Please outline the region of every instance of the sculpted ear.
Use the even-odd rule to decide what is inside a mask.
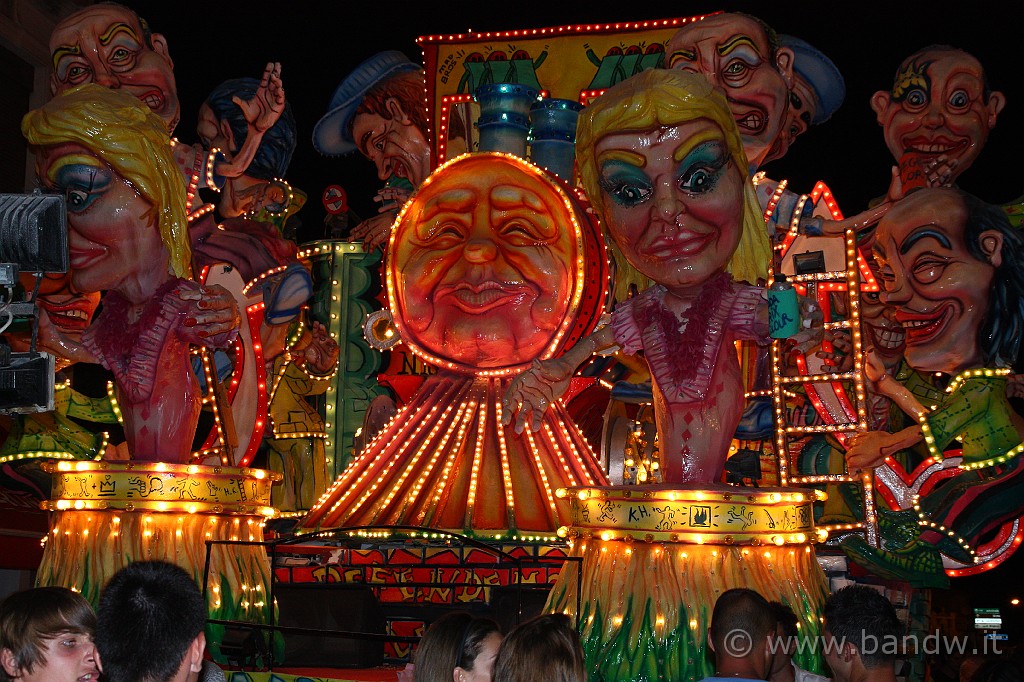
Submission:
[[[1001,92],[995,91],[990,93],[986,107],[988,114],[988,125],[990,129],[995,126],[998,115],[1005,106],[1006,102],[1005,95]]]
[[[1004,239],[1003,234],[995,230],[988,230],[983,232],[979,236],[979,244],[989,263],[996,268],[1000,267],[1002,260],[1002,250]]]
[[[390,97],[385,101],[385,106],[391,118],[399,122],[403,125],[411,125],[412,122],[405,112],[399,100],[394,97]]]
[[[884,126],[883,115],[891,103],[891,93],[883,90],[875,92],[870,101],[872,110],[876,113],[878,123]]]
[[[792,88],[793,82],[793,69],[795,54],[791,48],[781,47],[776,52],[776,66],[782,75],[788,88]]]
[[[228,149],[221,152],[225,152],[227,157],[230,159],[234,152],[238,151],[238,146],[235,141],[232,129],[227,119],[221,119],[218,123],[218,130],[224,137],[227,142]]]
[[[162,34],[154,33],[151,36],[151,41],[153,46],[153,50],[162,56],[168,63],[173,70],[173,62],[170,56],[167,42],[165,38]]]

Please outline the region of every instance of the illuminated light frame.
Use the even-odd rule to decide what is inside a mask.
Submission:
[[[330,381],[325,394],[325,429],[327,436],[324,442],[328,471],[334,471],[336,452],[335,443],[339,442],[343,425],[339,424],[336,415],[340,414],[339,405],[339,393],[335,381]],[[318,256],[335,255],[345,253],[363,253],[361,245],[353,242],[339,242],[331,240],[317,243],[299,252],[299,258],[303,260]],[[338,325],[342,309],[342,293],[340,280],[334,279],[332,266],[331,295],[328,323],[325,325],[331,338],[341,344],[337,332],[332,327]],[[316,377],[320,379],[327,377]],[[333,376],[337,375],[337,370]]]
[[[474,32],[427,35],[418,37],[416,41],[422,50],[424,68],[428,76],[425,83],[423,104],[428,127],[435,117],[440,118],[440,113],[436,109],[437,93],[429,75],[437,72],[436,53],[428,52],[426,45],[445,43],[466,43],[493,40],[516,39],[537,39],[547,36],[578,35],[586,33],[598,34],[633,30],[677,28],[689,23],[693,23],[722,12],[711,12],[694,16],[644,21],[597,24],[571,24],[554,27],[488,32]],[[437,131],[428,130],[427,139],[436,139],[437,143],[431,145],[431,153],[435,161],[445,158],[440,149],[446,136],[433,134]],[[584,91],[580,96],[580,102],[585,105],[589,99],[585,100],[583,95],[599,91]]]
[[[547,183],[558,197],[571,220],[576,261],[572,292],[565,313],[553,338],[537,359],[544,360],[551,358],[559,349],[566,334],[575,328],[586,283],[586,261],[587,253],[584,237],[584,227],[577,216],[578,207],[560,183],[553,180],[551,175],[531,162],[515,155],[499,152],[475,152],[461,155],[442,164],[425,179],[417,191],[418,196],[449,167],[464,161],[479,160],[489,157],[506,161],[524,172],[531,173]],[[415,354],[428,363],[442,368],[483,377],[499,377],[516,375],[530,364],[525,363],[499,368],[483,370],[440,358],[427,351],[409,334],[404,330],[398,315],[394,315],[393,323],[401,335],[403,343]],[[399,309],[396,291],[397,287],[394,259],[395,242],[397,231],[394,227],[402,222],[408,212],[415,203],[415,197],[407,202],[394,222],[388,244],[386,267],[386,287],[389,307],[393,312]]]
[[[833,196],[829,187],[822,181],[818,181],[809,195],[801,195],[797,202],[797,206],[790,224],[790,228],[779,244],[775,247],[781,257],[786,254],[798,235],[804,206],[808,200],[816,207],[823,200],[832,220],[842,220],[844,216]],[[861,286],[861,291],[879,291],[878,284],[864,260],[858,252],[857,262],[862,279]],[[826,293],[845,290],[846,284],[834,282],[824,282],[819,287],[820,291]],[[754,175],[753,181],[755,186],[765,177],[765,173],[761,171]],[[774,203],[770,212],[765,213],[766,220],[774,210]]]
[[[260,330],[265,315],[265,302],[260,301],[245,308],[245,316],[252,341],[254,370],[256,374],[257,400],[254,428],[245,449],[240,456],[236,453],[236,465],[244,467],[252,461],[262,441],[268,420],[269,398],[267,388],[266,369],[262,351],[262,341]],[[230,465],[224,450],[225,437],[218,406],[213,399],[212,381],[219,381],[209,354],[200,354],[207,388],[201,402],[211,406],[214,419],[214,427],[198,450],[191,453],[191,461],[200,463],[207,457],[219,455],[224,466]],[[241,377],[245,370],[245,354],[240,337],[234,340],[234,365],[227,393],[228,402],[232,403],[238,391]],[[267,278],[284,271],[288,266],[278,266],[262,273],[243,286],[243,295],[248,296],[252,288],[264,282]],[[204,266],[200,275],[200,282],[207,282],[210,266]]]
[[[101,443],[95,456],[90,460],[83,460],[67,451],[29,451],[13,453],[9,455],[0,456],[0,464],[29,459],[85,461],[100,461],[104,455],[109,442],[109,433],[105,431],[98,433],[101,437]],[[113,382],[108,381],[106,387],[107,394],[110,401],[112,410],[119,423],[123,424],[123,420],[114,392]],[[54,391],[70,389],[70,379],[54,385]]]
[[[75,460],[79,460],[76,456],[65,451],[26,451],[0,457],[0,464],[21,460],[30,459]],[[97,461],[101,459],[106,446],[108,443],[108,434],[103,432],[101,446],[97,455],[91,460],[80,460],[81,461]]]
[[[877,520],[874,502],[874,476],[872,470],[863,471],[856,477],[847,471],[837,476],[790,476],[789,467],[788,439],[789,434],[831,432],[844,444],[851,429],[862,433],[868,430],[864,370],[863,345],[860,320],[859,279],[862,267],[866,267],[859,258],[855,231],[847,229],[845,236],[846,271],[830,273],[815,277],[813,281],[834,281],[845,279],[844,290],[848,292],[849,316],[847,321],[853,347],[854,366],[852,372],[814,375],[801,374],[795,377],[783,377],[773,373],[773,404],[776,428],[775,445],[780,484],[787,487],[791,482],[805,484],[819,482],[859,481],[862,488],[865,520],[863,528],[867,542],[875,548],[879,542]],[[810,395],[814,383],[853,381],[855,401],[850,401],[843,386],[839,385],[835,395],[843,397],[842,408],[855,407],[856,421],[849,421],[849,411],[845,422],[828,424],[824,427],[811,429],[786,426],[783,386],[797,384],[806,384]],[[771,345],[772,367],[783,367],[780,341],[774,340]],[[826,422],[833,418],[827,411],[817,410],[820,404],[812,399],[815,408]],[[820,182],[815,191],[820,190],[828,202],[832,196]],[[829,207],[834,215],[839,211],[832,201]],[[800,371],[805,373],[807,365],[800,363]]]
[[[413,402],[406,406],[366,445],[362,453],[319,499],[301,525],[306,530],[377,524],[406,524],[433,526],[476,537],[532,536],[557,529],[568,518],[568,503],[560,500],[554,491],[556,486],[574,486],[586,481],[607,484],[595,461],[592,466],[579,454],[590,445],[566,427],[567,417],[560,402],[551,409],[556,420],[547,422],[541,432],[524,434],[518,459],[513,459],[505,427],[499,426],[502,414],[500,387],[506,383],[500,378],[489,377],[467,384],[457,379],[439,383],[435,394],[444,394],[439,400]],[[454,467],[465,465],[468,484],[462,490],[465,496],[456,513],[451,508],[441,509],[438,502],[453,492],[448,478]],[[516,498],[515,476],[531,477],[539,493],[538,508],[524,507]],[[487,457],[502,477],[500,482],[481,478]],[[482,491],[488,493],[486,523],[480,523]],[[525,510],[528,520],[524,527],[518,517]],[[518,460],[525,469],[513,470]],[[501,516],[494,524],[491,512]]]
[[[272,380],[270,389],[267,394],[266,402],[268,406],[272,403],[283,378],[294,361],[291,353],[291,349],[301,336],[304,325],[300,318],[299,325],[299,330],[295,337],[289,337],[284,355],[284,361]],[[295,439],[328,439],[329,435],[326,431],[284,432],[278,432],[276,423],[271,419],[267,418],[266,423],[270,426],[273,437],[278,440]],[[298,369],[311,381],[330,381],[337,373],[339,366],[335,365],[330,374],[322,375],[313,374],[302,365],[293,365]],[[306,310],[305,305],[302,310]]]
[[[438,133],[437,152],[438,160],[443,164],[450,160],[447,157],[447,136],[449,124],[448,121],[450,112],[454,105],[468,103],[475,101],[475,96],[471,94],[442,95],[441,106],[438,116]],[[546,90],[541,90],[538,95],[538,99],[543,99],[549,97],[550,93]],[[465,153],[472,153],[472,149]]]
[[[987,368],[966,370],[957,374],[946,388],[946,393],[951,394],[959,390],[969,379],[977,377],[1003,377],[1011,374],[1012,370],[1008,368],[991,369]],[[1020,455],[1024,450],[1024,441],[1000,455],[973,462],[961,462],[960,467],[962,471],[976,470],[1004,463]],[[927,449],[934,460],[940,462],[944,460],[944,454],[935,444],[935,440],[927,420],[927,412],[919,415],[918,420]]]
[[[242,292],[244,296],[249,296],[252,289],[263,284],[268,279],[284,271],[290,266],[286,264],[271,268],[263,272],[244,285]]]
[[[266,367],[263,355],[260,331],[265,312],[265,303],[261,301],[247,307],[246,314],[252,339],[255,368],[257,375],[257,406],[254,429],[249,442],[242,456],[238,458],[238,466],[247,466],[253,459],[263,439],[264,433],[268,419],[269,393],[267,389],[266,372]],[[232,396],[237,392],[239,380],[237,371],[232,378],[231,386]]]
[[[612,24],[573,24],[546,28],[488,32],[473,32],[453,34],[440,34],[417,37],[417,43],[446,41],[451,42],[459,42],[495,39],[526,38],[549,35],[553,36],[566,33],[575,34],[587,32],[608,32],[652,28],[678,27],[684,24],[702,20],[720,12],[715,12],[691,17],[633,22],[620,22]]]
[[[963,568],[947,569],[946,574],[950,577],[958,577],[974,575],[991,569],[1007,560],[1019,547],[1024,539],[1024,529],[1018,518],[1015,530],[1010,540],[1010,533],[1006,533],[1006,538],[1002,537],[1003,532],[984,547],[978,547],[980,560],[973,566],[967,566]],[[996,553],[986,558],[985,549],[993,546]]]
[[[202,404],[210,406],[214,421],[214,427],[208,435],[198,451],[191,453],[190,457],[193,462],[198,462],[208,456],[219,455],[222,465],[230,466],[225,446],[227,442],[220,412],[222,406],[218,405],[215,396],[214,382],[219,381],[213,359],[213,352],[205,352],[205,348],[199,348],[194,352],[199,355],[206,385],[205,393],[201,400]],[[198,279],[202,284],[207,281],[211,266],[207,265],[202,268]],[[236,362],[241,355],[240,342],[237,338],[234,343],[236,351]],[[236,370],[233,374],[233,385],[240,374],[236,363]],[[115,406],[115,411],[120,421],[120,409]],[[229,395],[227,409],[231,410]]]
[[[221,148],[213,147],[208,152],[205,165],[205,183],[207,187],[217,192],[220,192],[220,188],[216,186],[215,177],[215,167],[217,155],[221,153]]]
[[[474,96],[471,94],[460,94],[456,95],[446,95],[442,97],[442,105],[438,117],[438,160],[446,160],[448,123],[448,118],[452,107],[457,104],[466,103],[474,101]]]

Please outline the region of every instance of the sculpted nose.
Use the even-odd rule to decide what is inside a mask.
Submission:
[[[944,124],[944,115],[941,102],[933,102],[925,111],[922,120],[923,124],[929,128],[937,128]]]
[[[886,282],[880,296],[881,302],[887,306],[897,307],[909,301],[911,296],[911,291],[909,286],[907,286],[906,279],[901,273],[895,273],[893,280],[890,282]]]
[[[120,81],[118,77],[107,69],[102,67],[95,70],[94,81],[101,86],[113,89],[118,89],[120,86]]]
[[[385,181],[391,177],[392,173],[392,164],[389,158],[383,156],[382,152],[373,152],[370,158],[374,163],[378,170],[378,176],[380,180]]]
[[[673,183],[669,181],[655,183],[654,194],[653,208],[657,216],[667,222],[672,222],[676,217],[685,211],[685,205],[680,199]]]
[[[466,260],[472,263],[484,263],[495,260],[497,253],[496,245],[490,240],[476,239],[468,242],[464,248],[464,256]]]

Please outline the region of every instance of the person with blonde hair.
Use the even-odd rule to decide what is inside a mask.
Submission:
[[[60,334],[43,314],[40,331],[52,338],[50,345],[71,360],[101,364],[113,372],[129,451],[135,460],[187,462],[200,410],[199,385],[190,365],[189,344],[221,347],[233,341],[240,318],[232,295],[221,287],[200,285],[190,280],[191,260],[182,179],[176,169],[166,129],[161,119],[131,95],[89,83],[72,89],[24,116],[21,129],[36,154],[37,176],[44,189],[66,196],[72,285],[78,292],[105,292],[102,311],[77,342]]]
[[[668,483],[717,483],[721,477],[728,448],[743,407],[743,384],[733,342],[739,338],[767,342],[768,326],[762,287],[752,286],[767,275],[770,248],[758,205],[747,177],[742,143],[724,97],[699,76],[678,71],[650,70],[611,87],[582,112],[577,132],[577,157],[583,184],[615,253],[617,301],[611,323],[583,339],[561,357],[539,362],[513,382],[505,397],[505,421],[509,424],[518,408],[516,428],[539,427],[539,415],[565,392],[574,369],[593,353],[617,346],[630,355],[643,350],[652,375],[663,480]],[[632,286],[641,292],[625,300]]]

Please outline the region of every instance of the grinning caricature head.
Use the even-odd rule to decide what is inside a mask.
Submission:
[[[80,293],[72,289],[70,273],[44,273],[42,277],[37,295],[35,299],[39,307],[47,313],[49,319],[62,335],[76,341],[80,340],[82,334],[91,323],[100,301],[100,292]],[[27,351],[31,343],[31,329],[9,331],[5,335],[13,350],[20,352]],[[37,339],[40,348],[55,355],[57,371],[63,369],[72,363],[62,356],[61,348],[47,347],[45,336]],[[35,290],[35,275],[31,273],[21,273],[20,277],[21,285],[28,295]]]
[[[37,155],[37,175],[43,187],[67,195],[68,205],[69,244],[72,285],[76,291],[91,292],[115,289],[146,268],[162,267],[176,277],[189,277],[191,256],[184,205],[185,187],[171,152],[168,135],[159,118],[132,96],[91,83],[71,89],[23,117],[22,131]]]
[[[429,125],[424,105],[425,79],[424,70],[398,51],[385,51],[366,60],[354,69],[337,87],[332,97],[329,110],[314,127],[313,146],[323,155],[339,155],[358,151],[376,166],[380,181],[394,177],[406,179],[415,189],[431,171]]]
[[[670,287],[696,285],[725,268],[738,280],[753,282],[765,277],[770,252],[761,212],[748,181],[742,143],[723,96],[702,77],[677,71],[647,70],[610,88],[582,112],[577,132],[577,155],[582,183],[617,252],[616,295],[621,301],[631,283],[642,289],[654,281]]]
[[[863,286],[860,293],[860,319],[865,349],[873,349],[886,368],[893,368],[904,358],[906,335],[905,331],[896,318],[894,309],[882,301],[882,290],[871,290]],[[878,280],[880,275],[878,264],[867,249],[860,252],[875,279]]]
[[[787,35],[779,35],[780,44],[794,51],[793,78],[789,94],[789,105],[785,123],[763,163],[782,158],[799,136],[808,131],[811,126],[824,123],[836,112],[843,102],[846,93],[845,82],[836,65],[822,52],[802,39]]]
[[[741,136],[751,172],[763,164],[775,140],[783,131],[787,116],[790,88],[792,83],[794,54],[790,48],[780,46],[775,32],[758,18],[740,13],[721,13],[684,26],[668,41],[666,63],[670,68],[704,75],[711,83],[724,91]]]
[[[49,46],[52,62],[51,93],[57,95],[83,83],[96,83],[104,87],[123,90],[141,100],[164,121],[168,132],[173,132],[181,115],[171,59],[165,37],[150,31],[148,24],[131,9],[115,3],[100,3],[75,12],[60,22],[51,33]]]
[[[507,155],[482,153],[459,157],[434,171],[399,216],[389,245],[387,276],[389,303],[404,341],[429,361],[463,371],[518,369],[536,358],[549,358],[559,346],[579,305],[583,284],[583,237],[573,202],[559,184],[530,163]]]
[[[968,369],[1009,365],[1017,359],[1024,320],[1024,237],[1012,227],[1002,211],[954,188],[925,188],[899,201],[878,224],[873,252],[880,265],[879,278],[883,289],[882,302],[896,309],[895,317],[906,330],[906,359],[914,369],[952,374]]]
[[[989,90],[983,67],[976,58],[962,50],[947,46],[931,46],[918,51],[906,58],[897,70],[891,91],[878,91],[871,97],[871,105],[883,130],[887,147],[897,161],[916,158],[919,165],[944,154],[948,162],[955,162],[950,183],[971,166],[980,153],[1006,102],[1002,93]]]

